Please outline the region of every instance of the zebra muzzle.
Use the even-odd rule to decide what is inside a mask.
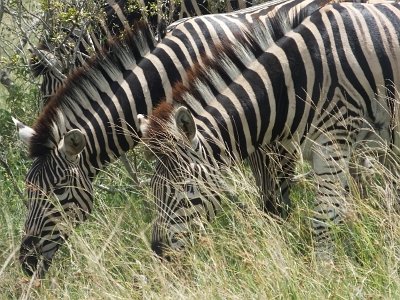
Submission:
[[[43,278],[49,267],[51,263],[51,261],[43,257],[40,250],[38,247],[40,239],[38,237],[30,236],[26,236],[23,240],[21,244],[19,259],[23,270],[26,275],[31,276],[35,275],[39,278]]]

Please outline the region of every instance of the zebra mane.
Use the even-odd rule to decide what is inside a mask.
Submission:
[[[214,47],[212,58],[204,57],[203,61],[203,65],[196,64],[188,70],[187,77],[187,81],[189,85],[179,82],[174,85],[172,95],[173,103],[167,101],[163,101],[153,110],[152,114],[148,119],[148,126],[146,130],[144,141],[148,144],[151,152],[158,153],[160,149],[165,149],[165,144],[169,144],[179,133],[174,131],[176,127],[174,125],[173,114],[178,106],[187,106],[193,115],[201,115],[207,105],[207,99],[215,99],[219,91],[218,87],[226,86],[242,73],[245,67],[259,55],[264,52],[260,40],[256,40],[255,36],[248,35],[239,37],[235,44],[223,43]]]
[[[172,117],[176,107],[184,105],[188,107],[193,115],[202,115],[209,102],[213,101],[222,89],[231,83],[247,69],[247,67],[287,33],[301,24],[304,19],[320,8],[320,5],[310,6],[305,9],[298,8],[290,16],[288,11],[279,11],[270,19],[266,30],[264,25],[258,24],[255,25],[252,32],[248,32],[243,36],[239,36],[235,44],[229,42],[216,45],[213,50],[212,58],[203,57],[203,65],[198,63],[188,70],[187,86],[183,82],[179,82],[174,85],[172,96],[173,103],[165,101],[161,102],[153,111],[148,121],[148,126],[146,130],[146,142],[151,146],[159,145],[172,138],[176,134],[170,131],[175,127],[169,122],[173,122]]]
[[[54,55],[51,55],[51,57],[46,57],[45,53],[51,54],[51,52],[44,42],[41,42],[36,48],[35,50],[29,50],[33,53],[32,54],[28,62],[28,64],[34,78],[36,78],[43,74],[49,69],[49,65],[44,61],[42,57],[40,57],[40,53],[48,59],[52,65],[59,65],[59,64],[58,60],[57,62]]]
[[[31,139],[29,150],[31,157],[37,157],[45,154],[58,143],[67,129],[58,127],[64,127],[64,116],[62,112],[65,109],[73,110],[74,107],[82,103],[82,97],[86,98],[90,101],[102,102],[102,100],[93,96],[90,91],[99,91],[105,79],[122,73],[126,70],[130,70],[134,68],[141,59],[155,48],[156,42],[147,22],[143,21],[138,21],[131,30],[127,28],[118,38],[109,39],[101,52],[97,53],[93,56],[82,66],[77,68],[69,74],[65,81],[63,86],[51,97],[33,127],[36,132]]]

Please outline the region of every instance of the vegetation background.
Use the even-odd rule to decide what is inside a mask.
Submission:
[[[73,230],[72,235],[56,256],[46,279],[39,281],[28,278],[22,273],[18,260],[19,245],[26,213],[24,187],[24,177],[31,163],[25,147],[17,139],[11,115],[31,125],[39,113],[39,82],[32,77],[28,67],[29,53],[28,48],[36,45],[43,30],[59,30],[44,18],[44,11],[53,9],[59,25],[70,26],[93,14],[93,10],[77,9],[84,3],[94,5],[89,1],[34,1],[0,0],[0,244],[0,299],[255,299],[400,299],[399,255],[400,231],[399,215],[395,209],[397,202],[396,185],[399,180],[375,160],[367,181],[363,181],[365,193],[361,196],[357,187],[352,185],[350,198],[346,199],[347,211],[345,225],[335,229],[337,256],[334,263],[316,263],[312,249],[313,245],[309,227],[314,190],[312,174],[307,176],[308,166],[299,158],[297,182],[291,194],[293,209],[288,219],[284,220],[269,217],[257,209],[257,190],[246,166],[237,166],[225,174],[234,197],[223,196],[223,211],[207,229],[207,233],[193,241],[186,251],[177,254],[171,263],[162,262],[152,254],[149,244],[150,232],[153,215],[153,205],[146,184],[152,166],[139,155],[131,153],[130,157],[137,160],[141,187],[131,186],[128,174],[119,162],[114,163],[95,179],[95,211],[86,223]],[[55,34],[53,38],[63,38]]]

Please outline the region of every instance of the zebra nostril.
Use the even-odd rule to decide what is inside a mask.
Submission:
[[[22,269],[26,275],[31,276],[33,276],[34,272],[37,270],[38,266],[38,257],[33,255],[27,255],[23,256],[21,254],[19,259],[21,263]]]
[[[163,256],[164,248],[165,247],[162,243],[158,242],[152,242],[151,247],[152,250],[160,257],[162,257]]]
[[[171,261],[171,257],[166,253],[169,252],[165,250],[167,250],[167,246],[164,244],[158,241],[156,242],[152,242],[151,247],[151,248],[161,260]]]

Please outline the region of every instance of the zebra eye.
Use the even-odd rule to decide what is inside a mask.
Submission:
[[[57,186],[56,188],[55,186],[54,193],[57,194],[63,194],[65,192],[66,188],[62,186]]]

